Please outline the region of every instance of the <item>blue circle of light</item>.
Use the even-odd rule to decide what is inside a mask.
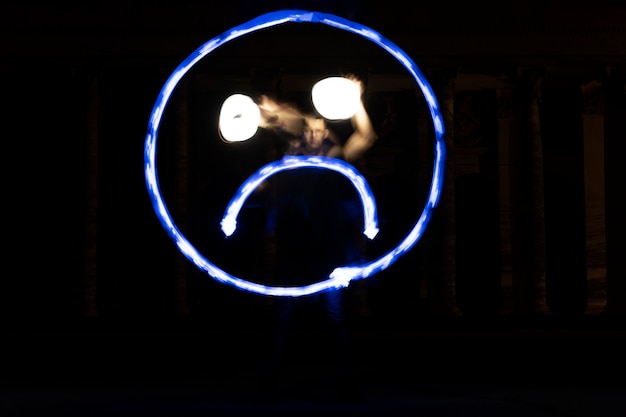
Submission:
[[[170,237],[181,252],[200,269],[218,281],[235,287],[242,290],[267,295],[296,297],[347,286],[350,281],[369,277],[387,268],[413,247],[423,234],[428,223],[439,200],[443,182],[446,150],[444,139],[444,124],[435,96],[428,82],[412,59],[397,46],[377,32],[363,25],[330,14],[298,10],[283,10],[265,14],[233,28],[205,43],[185,59],[172,73],[161,90],[150,116],[144,150],[144,169],[148,193],[158,218]],[[435,149],[433,175],[427,201],[421,214],[415,225],[398,245],[375,260],[359,265],[336,267],[326,280],[302,287],[290,287],[268,286],[248,281],[225,272],[207,259],[188,241],[175,224],[164,202],[159,185],[156,164],[156,144],[159,126],[167,103],[180,80],[198,61],[219,47],[232,40],[256,31],[286,23],[319,23],[362,36],[384,49],[400,62],[411,74],[422,91],[432,118],[435,136]]]

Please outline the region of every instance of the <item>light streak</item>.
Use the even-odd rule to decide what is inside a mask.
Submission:
[[[242,290],[272,296],[296,297],[347,286],[353,280],[367,278],[387,268],[413,247],[422,236],[440,198],[444,175],[444,167],[446,156],[443,119],[434,94],[427,80],[412,59],[396,45],[374,30],[363,25],[330,14],[298,10],[282,10],[262,15],[238,26],[207,42],[187,57],[174,71],[163,86],[151,113],[146,136],[144,152],[144,170],[148,192],[156,214],[163,227],[181,252],[200,269],[219,282],[234,286]],[[432,118],[435,137],[435,143],[433,175],[427,201],[417,222],[400,243],[378,258],[363,264],[339,267],[333,270],[327,279],[307,286],[295,287],[268,286],[248,281],[230,274],[217,267],[196,250],[176,226],[167,208],[160,191],[156,163],[156,147],[159,127],[165,107],[178,83],[183,77],[196,63],[216,49],[232,40],[259,30],[288,23],[322,24],[356,34],[378,45],[401,63],[413,77],[423,94]],[[223,227],[233,232],[236,228],[236,216],[224,222]],[[364,232],[371,238],[378,229],[370,227]],[[364,198],[370,198],[369,193],[360,194],[365,208],[369,205]],[[365,216],[375,216],[375,205],[372,198],[372,212],[364,212]],[[259,185],[255,179],[246,185],[254,188]],[[363,187],[352,181],[358,190]],[[271,176],[273,166],[268,168]],[[349,169],[349,176],[354,173]],[[333,169],[334,165],[326,169]]]
[[[303,168],[314,168],[331,170],[339,173],[351,181],[359,195],[363,206],[364,218],[364,228],[363,232],[369,239],[373,239],[379,231],[378,226],[375,199],[364,177],[351,165],[339,159],[317,156],[285,156],[280,160],[267,164],[249,177],[240,187],[227,206],[224,217],[221,222],[222,230],[226,236],[231,236],[236,229],[238,215],[248,196],[266,179],[282,171]]]

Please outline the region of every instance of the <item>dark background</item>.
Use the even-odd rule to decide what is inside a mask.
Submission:
[[[328,12],[370,26],[402,48],[427,75],[439,100],[444,99],[445,73],[463,74],[456,79],[452,161],[457,175],[445,178],[457,187],[453,204],[445,196],[425,236],[408,255],[361,287],[350,288],[348,309],[355,336],[369,345],[362,353],[365,363],[382,343],[386,358],[412,357],[406,364],[416,370],[426,362],[429,376],[456,375],[469,381],[471,375],[516,378],[539,371],[557,377],[553,360],[580,380],[622,367],[623,313],[626,309],[622,207],[624,129],[625,13],[624,1],[429,2],[412,6],[400,1],[151,1],[48,2],[8,0],[0,5],[0,47],[5,231],[1,296],[1,323],[14,348],[6,363],[29,365],[30,375],[62,375],[57,358],[72,358],[102,371],[125,368],[123,364],[137,361],[136,372],[155,371],[150,362],[172,356],[169,369],[193,369],[205,352],[213,352],[218,338],[235,352],[263,345],[269,299],[229,288],[200,273],[182,258],[159,223],[150,203],[143,173],[143,148],[149,115],[163,84],[181,61],[206,41],[264,12],[286,8]],[[297,28],[220,49],[187,77],[192,88],[176,93],[166,113],[160,140],[160,174],[165,197],[172,200],[173,213],[193,234],[194,214],[214,215],[228,192],[206,201],[210,191],[236,186],[252,167],[258,167],[265,149],[226,149],[223,144],[202,142],[214,129],[206,115],[214,113],[230,88],[272,88],[279,73],[286,98],[300,97],[313,76],[340,66],[368,74],[368,107],[381,138],[366,170],[382,200],[383,242],[395,242],[422,204],[429,181],[430,142],[410,139],[429,129],[421,100],[401,67],[365,41],[342,38],[324,30]],[[546,293],[539,296],[545,308],[535,314],[512,314],[503,282],[502,235],[499,228],[502,192],[497,183],[498,97],[501,79],[530,68],[544,75],[541,120],[544,172],[543,185],[546,255]],[[590,250],[585,201],[597,185],[585,186],[581,85],[600,80],[616,95],[605,110],[605,132],[606,230],[606,236],[592,237],[602,256]],[[456,267],[451,306],[435,296],[447,269]],[[186,125],[189,146],[182,166],[176,139]],[[260,248],[244,238],[240,244],[261,264]],[[45,349],[39,360],[21,360],[23,349]],[[595,263],[609,271],[594,281],[586,274]],[[580,367],[572,369],[566,356],[574,350]],[[227,259],[235,266],[254,272],[253,265]],[[447,263],[446,253],[452,244],[456,264]],[[465,168],[474,173],[479,165],[483,176],[463,175]],[[523,106],[526,100],[516,96],[510,107]],[[364,299],[370,303],[366,315],[359,308]],[[600,282],[599,296],[589,284]],[[201,360],[203,373],[212,366]],[[458,228],[452,240],[448,228]]]

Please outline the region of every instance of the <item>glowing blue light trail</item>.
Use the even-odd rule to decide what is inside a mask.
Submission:
[[[377,32],[363,25],[329,14],[298,10],[282,10],[262,15],[232,29],[205,43],[185,59],[174,71],[164,85],[153,108],[149,121],[144,150],[144,169],[147,187],[154,209],[162,225],[181,252],[200,269],[218,281],[246,291],[273,296],[302,296],[349,285],[350,281],[369,277],[385,269],[413,247],[423,234],[441,195],[446,151],[444,139],[444,123],[434,94],[428,82],[412,59],[397,46]],[[179,81],[196,63],[219,47],[232,40],[259,30],[287,23],[300,23],[323,24],[359,35],[380,46],[401,63],[413,77],[425,97],[433,123],[435,138],[435,149],[433,175],[426,204],[417,222],[402,241],[395,247],[377,259],[364,264],[338,267],[329,275],[328,279],[310,285],[299,287],[268,286],[248,281],[230,274],[217,267],[195,249],[177,227],[168,211],[160,191],[156,163],[156,147],[159,126],[166,106]],[[258,178],[251,178],[239,189],[221,224],[227,236],[236,229],[236,218],[243,202],[252,190],[258,186],[260,179],[284,169],[286,166],[303,164],[309,166],[314,163],[318,167],[337,171],[348,177],[358,191],[364,206],[365,234],[372,239],[378,230],[375,220],[376,210],[373,197],[362,177],[340,163],[329,164],[325,159],[314,160],[286,158],[267,167],[267,171],[259,171]]]
[[[301,168],[312,168],[327,169],[340,173],[350,180],[357,190],[363,206],[364,218],[364,228],[363,232],[369,239],[373,239],[379,231],[378,226],[375,199],[364,177],[351,165],[339,159],[317,156],[285,156],[280,160],[267,164],[252,175],[242,184],[227,206],[226,212],[221,222],[222,229],[226,236],[230,236],[236,229],[237,217],[247,198],[262,182],[273,175],[283,171]]]

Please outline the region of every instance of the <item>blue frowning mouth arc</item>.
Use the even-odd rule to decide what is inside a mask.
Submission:
[[[144,148],[144,170],[148,192],[156,214],[162,225],[183,255],[197,267],[219,282],[250,292],[273,296],[297,297],[347,286],[351,281],[370,277],[387,268],[414,246],[423,234],[438,203],[442,189],[446,154],[443,119],[435,96],[428,82],[412,59],[397,46],[377,32],[363,25],[326,13],[297,10],[282,10],[262,15],[227,31],[203,44],[184,60],[174,71],[163,86],[151,113]],[[386,51],[402,64],[413,77],[423,94],[432,119],[435,137],[433,173],[427,200],[417,221],[398,245],[377,258],[360,265],[337,266],[325,280],[301,287],[271,286],[249,281],[233,275],[219,268],[197,250],[181,232],[172,219],[160,191],[156,163],[156,154],[158,131],[166,105],[177,85],[186,73],[198,62],[217,48],[234,39],[265,28],[291,23],[313,23],[325,25],[356,34],[374,43]],[[338,172],[348,178],[359,193],[364,211],[364,234],[371,239],[378,233],[375,199],[365,179],[349,164],[337,159],[322,157],[292,157],[283,158],[267,165],[248,178],[237,191],[227,207],[221,225],[227,237],[235,231],[237,214],[247,196],[266,178],[287,169],[308,168],[328,169]]]

